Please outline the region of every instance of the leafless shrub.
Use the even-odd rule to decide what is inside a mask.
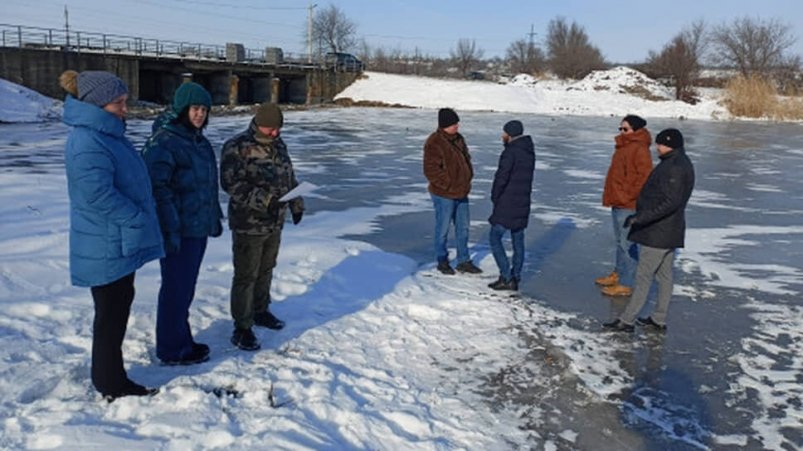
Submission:
[[[746,79],[754,74],[766,76],[776,69],[783,66],[786,59],[784,52],[797,42],[789,26],[775,19],[764,20],[757,18],[744,17],[736,19],[730,24],[724,24],[714,28],[712,38],[716,52],[714,56],[716,62],[737,68]]]
[[[545,66],[546,59],[542,50],[536,46],[533,42],[522,39],[513,42],[507,49],[507,62],[512,72],[517,73],[535,74],[543,70]]]
[[[698,21],[679,33],[658,53],[650,51],[645,68],[648,75],[653,78],[659,79],[664,78],[669,80],[675,91],[675,98],[695,105],[699,100],[698,94],[693,87],[694,82],[699,76],[701,65],[701,59],[708,42],[704,22]]]
[[[575,22],[569,25],[565,18],[559,17],[549,22],[546,41],[550,68],[561,78],[579,79],[587,75],[592,71],[605,68],[605,62],[598,48],[592,45],[584,28]]]
[[[474,39],[460,38],[457,43],[456,48],[450,51],[451,56],[461,73],[466,76],[482,57],[484,53],[484,51],[476,46],[476,43]]]

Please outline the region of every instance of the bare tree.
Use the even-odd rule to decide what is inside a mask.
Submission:
[[[698,20],[675,36],[669,43],[665,45],[660,54],[650,51],[646,67],[647,74],[655,78],[670,78],[675,89],[675,98],[693,104],[697,102],[697,95],[693,88],[693,82],[698,78],[701,67],[701,60],[707,45],[706,27],[704,21]]]
[[[534,45],[533,42],[522,39],[512,42],[507,49],[507,61],[512,71],[516,73],[521,73],[534,74],[543,69],[545,65],[545,57],[541,49]]]
[[[745,77],[755,74],[766,76],[775,69],[782,67],[786,60],[784,52],[797,42],[789,25],[784,24],[775,19],[766,20],[745,17],[736,19],[730,24],[724,24],[714,28],[712,37],[716,52],[716,61],[736,67]]]
[[[465,38],[460,38],[457,43],[456,49],[449,52],[451,56],[455,61],[463,76],[466,76],[474,65],[478,63],[484,52],[482,49],[477,48],[475,41]]]
[[[313,41],[318,43],[318,47],[319,51],[340,52],[348,50],[352,48],[356,45],[356,24],[349,19],[342,10],[331,4],[329,6],[320,10],[314,15],[312,23],[312,35]]]
[[[356,56],[367,66],[371,66],[371,47],[365,39],[360,39],[356,46]]]
[[[584,28],[575,22],[569,25],[565,18],[559,17],[549,22],[546,41],[550,67],[559,77],[578,79],[597,69],[605,68],[605,62],[598,48],[592,45]]]

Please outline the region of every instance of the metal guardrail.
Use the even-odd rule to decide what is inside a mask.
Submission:
[[[67,51],[110,54],[131,54],[139,56],[150,56],[160,58],[170,58],[193,59],[201,61],[227,61],[227,46],[144,38],[140,37],[111,34],[4,24],[0,23],[0,47],[36,48]],[[277,65],[266,61],[266,50],[245,49],[244,60],[239,62]],[[304,54],[284,54],[283,61],[279,65],[286,65],[316,67],[320,65],[307,63],[309,57]]]

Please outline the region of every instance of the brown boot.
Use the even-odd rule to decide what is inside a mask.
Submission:
[[[595,283],[605,287],[610,286],[617,285],[619,281],[618,274],[614,271],[607,276],[601,277],[595,279]]]
[[[616,285],[608,286],[601,288],[602,293],[608,296],[630,296],[632,292],[631,288],[617,283]]]

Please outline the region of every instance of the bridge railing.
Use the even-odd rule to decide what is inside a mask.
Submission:
[[[113,34],[14,25],[0,23],[0,47],[9,47],[55,49],[78,52],[129,54],[169,58],[226,61],[226,46],[187,42],[154,39]],[[266,53],[264,49],[245,49],[245,62],[261,64],[271,64],[266,62]],[[284,53],[282,64],[289,64],[318,66],[314,63],[308,64],[308,55]]]

